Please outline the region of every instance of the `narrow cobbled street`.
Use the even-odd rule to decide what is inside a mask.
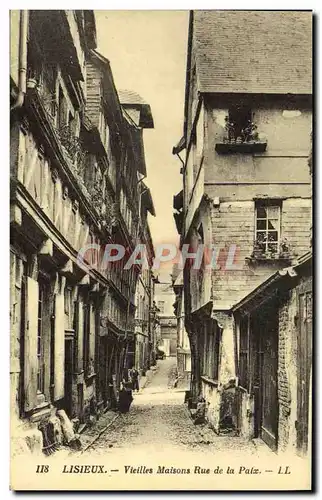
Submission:
[[[55,466],[55,458],[60,463],[64,462],[65,481],[76,489],[89,488],[107,490],[183,490],[191,489],[200,490],[215,489],[246,488],[250,485],[258,489],[269,483],[271,475],[289,462],[283,462],[265,445],[238,436],[218,436],[206,425],[194,425],[184,400],[185,390],[175,388],[176,366],[176,357],[171,357],[158,361],[154,375],[139,393],[134,395],[134,400],[129,413],[110,415],[110,423],[97,432],[96,426],[87,432],[93,439],[78,453],[73,453],[63,459],[54,456],[51,463]],[[95,477],[79,473],[79,467],[97,470]],[[301,471],[301,465],[292,460],[292,469]],[[279,475],[279,483],[282,487],[288,476]],[[103,416],[97,423],[102,425]],[[295,474],[298,479],[301,474]]]
[[[236,437],[218,436],[206,425],[194,426],[184,401],[184,391],[172,388],[175,375],[176,358],[171,357],[158,362],[158,368],[152,379],[139,394],[134,394],[134,399],[129,413],[120,415],[83,454],[118,455],[126,455],[131,449],[131,456],[135,457],[137,453],[155,454],[169,450],[170,455],[175,451],[180,452],[193,451],[200,457],[200,453],[227,453],[228,448],[234,449],[234,453],[251,455],[257,453],[256,448],[252,442]]]

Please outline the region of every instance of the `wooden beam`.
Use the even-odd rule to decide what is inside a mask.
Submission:
[[[11,205],[10,210],[10,223],[13,224],[21,226],[22,224],[22,212],[20,208],[16,205]]]
[[[60,270],[60,274],[63,276],[68,275],[73,275],[73,263],[71,259],[68,259],[68,260],[65,264]]]
[[[90,284],[90,278],[88,274],[84,275],[83,277],[78,284],[80,286],[89,286]]]

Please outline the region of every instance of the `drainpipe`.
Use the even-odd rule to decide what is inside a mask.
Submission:
[[[11,108],[11,111],[18,108],[22,107],[26,91],[27,71],[27,47],[28,25],[28,10],[21,10],[20,13],[20,19],[19,42],[19,61],[18,66],[19,70],[18,77],[18,94],[17,98],[15,102]]]

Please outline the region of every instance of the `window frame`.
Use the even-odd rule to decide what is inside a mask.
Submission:
[[[165,301],[161,301],[163,300],[157,302],[157,306],[160,312],[160,314],[164,314],[165,312]],[[162,310],[160,307],[160,303],[162,303]]]
[[[254,221],[254,242],[258,249],[263,255],[273,253],[278,257],[280,253],[280,248],[282,237],[282,200],[271,199],[269,200],[255,200]],[[269,216],[269,211],[278,208],[278,217],[274,218]],[[269,229],[269,220],[277,221],[277,227],[273,229]],[[258,210],[264,208],[266,211],[266,217],[258,217]],[[277,232],[277,239],[275,240],[269,241],[268,234]],[[258,221],[266,221],[265,229],[258,229]],[[263,242],[259,242],[258,237],[259,233],[265,234],[265,238]],[[276,252],[271,252],[273,251],[268,249],[270,244],[276,246]],[[264,245],[266,249],[260,249],[258,245]]]

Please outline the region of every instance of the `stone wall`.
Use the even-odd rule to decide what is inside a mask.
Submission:
[[[285,295],[280,305],[279,316],[278,379],[278,398],[279,410],[278,433],[278,446],[280,451],[296,451],[296,431],[295,424],[297,416],[297,380],[298,376],[297,371],[297,334],[296,327],[297,303],[296,288]]]

